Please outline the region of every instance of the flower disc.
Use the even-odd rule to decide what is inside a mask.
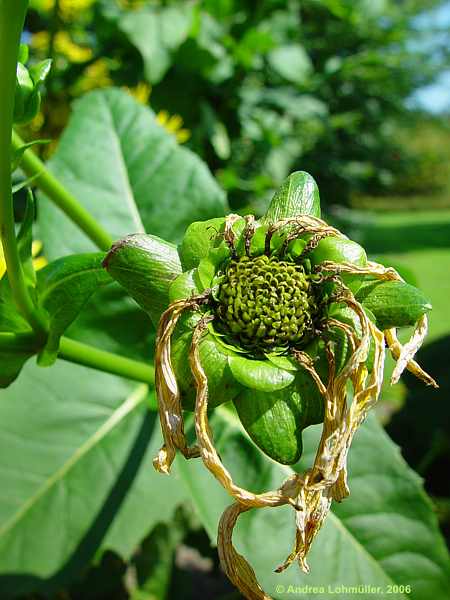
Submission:
[[[230,261],[226,267],[218,294],[218,304],[216,312],[226,333],[240,344],[242,348],[264,352],[277,348],[299,347],[308,340],[313,328],[313,318],[316,311],[316,302],[308,276],[301,265],[263,255],[255,258],[244,256]]]

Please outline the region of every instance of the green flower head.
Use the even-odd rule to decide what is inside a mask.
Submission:
[[[257,585],[231,545],[231,532],[238,515],[250,507],[289,505],[304,511],[294,551],[279,570],[297,558],[304,570],[308,569],[305,559],[310,545],[327,512],[332,498],[340,500],[349,494],[346,483],[346,455],[355,430],[378,397],[382,382],[385,341],[398,362],[393,375],[394,382],[406,367],[429,384],[436,384],[412,359],[426,332],[426,313],[432,308],[419,290],[405,283],[393,269],[368,261],[364,249],[321,219],[319,195],[315,181],[305,172],[292,173],[276,193],[264,217],[230,215],[191,224],[178,248],[151,235],[131,235],[114,245],[104,263],[110,274],[119,281],[150,315],[157,328],[155,365],[157,390],[164,444],[154,463],[159,471],[167,473],[178,449],[186,458],[199,457],[237,502],[223,514],[219,547],[228,575],[241,590]],[[298,461],[302,452],[302,431],[310,425],[324,422],[322,439],[312,469],[285,482],[277,491],[257,495],[236,486],[215,450],[206,410],[231,401],[243,426],[254,443],[273,460],[289,465]],[[194,410],[197,444],[189,448],[184,434],[183,410]],[[417,324],[411,342],[403,347],[397,340],[395,327]],[[349,384],[353,395],[347,397]]]

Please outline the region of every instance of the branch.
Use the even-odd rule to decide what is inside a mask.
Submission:
[[[154,384],[154,371],[153,367],[142,362],[130,359],[102,350],[96,348],[68,338],[62,337],[60,341],[60,348],[58,356],[61,359],[78,364],[145,383],[150,384]]]

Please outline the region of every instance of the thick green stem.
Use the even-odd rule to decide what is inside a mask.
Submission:
[[[12,351],[35,352],[39,349],[39,345],[38,341],[34,333],[22,333],[0,332],[0,350]]]
[[[110,236],[95,219],[61,183],[56,178],[46,167],[31,149],[25,151],[20,165],[24,172],[30,177],[37,176],[34,182],[48,197],[51,201],[67,215],[93,242],[100,250],[109,251],[113,241]],[[24,142],[17,133],[13,131],[12,138],[13,148],[16,150],[23,146]]]
[[[154,369],[150,366],[138,361],[133,360],[101,350],[68,338],[62,337],[60,343],[59,358],[75,363],[120,376],[149,384],[154,384]]]
[[[33,302],[25,281],[16,241],[13,205],[11,189],[11,138],[16,80],[17,59],[22,29],[28,4],[27,0],[0,0],[0,80],[2,87],[0,95],[0,225],[1,237],[10,285],[14,300],[18,308],[36,333],[41,337],[46,337],[46,324],[44,318],[37,310]]]
[[[154,368],[150,365],[102,350],[62,336],[58,358],[74,363],[127,378],[133,380],[150,384],[154,384]],[[33,333],[18,333],[0,332],[0,350],[37,353],[41,346],[39,341]]]

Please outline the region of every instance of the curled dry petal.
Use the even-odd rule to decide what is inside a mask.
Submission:
[[[405,353],[406,345],[404,346],[399,342],[395,328],[384,331],[387,344],[393,357],[399,363],[402,359],[402,372],[405,368],[419,379],[423,381],[426,385],[430,385],[435,388],[439,387],[436,381],[418,365],[418,363],[412,358],[417,350],[417,346],[411,354],[411,353],[408,347]],[[422,334],[423,336],[424,326],[426,334],[427,322],[427,317],[424,315],[425,325],[422,324]],[[391,380],[391,383],[395,383],[394,378],[394,373]],[[410,347],[414,348],[416,344],[415,342],[414,345]]]
[[[234,246],[236,239],[236,234],[233,229],[233,225],[242,218],[236,214],[228,214],[225,220],[224,235],[223,233],[224,239],[228,246],[234,251]]]
[[[336,263],[332,261],[325,261],[320,264],[320,271],[331,272],[338,274],[345,273],[357,275],[367,275],[375,277],[379,279],[388,281],[390,280],[403,281],[399,274],[391,267],[385,267],[382,265],[374,262],[368,261],[366,266],[358,266],[351,263],[344,262],[342,263]]]
[[[155,361],[155,384],[157,395],[160,420],[164,443],[153,462],[155,469],[168,475],[172,463],[175,457],[178,448],[186,458],[198,457],[199,453],[196,447],[191,448],[187,446],[184,430],[184,425],[179,391],[171,360],[171,338],[180,317],[185,310],[198,308],[209,297],[209,290],[202,294],[185,300],[180,300],[171,304],[161,317],[157,331]]]
[[[274,507],[290,504],[297,508],[295,498],[300,494],[302,479],[299,475],[294,475],[284,482],[280,489],[262,494],[255,494],[238,486],[234,483],[230,474],[221,461],[214,446],[212,435],[207,416],[208,398],[208,384],[206,375],[201,365],[198,350],[200,339],[209,319],[204,317],[197,325],[194,331],[191,348],[190,357],[191,368],[197,387],[197,394],[195,416],[195,425],[201,456],[205,465],[221,484],[237,501],[225,510],[221,518],[218,531],[218,548],[221,564],[228,577],[249,600],[271,600],[260,586],[252,568],[245,558],[236,551],[232,543],[233,530],[240,514],[253,508]]]
[[[232,543],[232,534],[238,518],[242,513],[248,511],[252,507],[236,502],[227,508],[220,519],[218,531],[218,551],[221,565],[230,580],[242,593],[248,600],[271,600],[270,596],[268,596],[260,586],[258,582],[254,571],[245,558],[236,551]]]
[[[326,323],[327,327],[336,327],[342,330],[346,335],[350,345],[352,352],[354,352],[355,348],[355,337],[354,332],[351,326],[338,320],[333,318],[329,318]]]
[[[427,316],[423,315],[416,324],[415,330],[410,340],[403,346],[399,341],[397,337],[396,328],[389,329],[384,332],[387,344],[393,357],[397,363],[391,378],[391,384],[397,383],[402,373],[406,369],[427,384],[437,388],[439,387],[436,381],[417,364],[413,359],[415,354],[421,346],[426,336],[428,328],[428,323]],[[346,273],[366,275],[370,275],[382,280],[404,281],[401,277],[393,268],[384,266],[374,262],[368,262],[367,267],[362,267],[346,263],[337,264],[330,261],[325,261],[320,266],[322,271],[326,271],[336,273]]]
[[[246,223],[244,232],[245,250],[247,256],[250,256],[250,248],[251,240],[255,232],[256,226],[255,217],[252,215],[246,215],[244,218]]]
[[[408,342],[401,348],[399,356],[398,356],[396,365],[391,378],[391,384],[396,384],[407,365],[413,358],[418,349],[420,348],[426,336],[428,328],[427,320],[427,316],[423,315],[417,323],[412,336]]]
[[[384,337],[368,319],[359,303],[351,298],[345,301],[354,308],[360,318],[363,334],[359,341],[352,331],[352,343],[355,349],[346,368],[338,375],[334,373],[332,356],[329,356],[329,378],[326,389],[319,388],[323,393],[325,401],[325,416],[321,440],[312,469],[305,474],[304,481],[297,499],[296,526],[297,530],[295,548],[277,572],[281,572],[297,559],[302,570],[309,571],[306,559],[311,544],[328,513],[333,499],[339,501],[348,495],[346,466],[347,454],[354,434],[370,408],[378,397],[382,382],[384,351]],[[369,378],[364,364],[370,341],[371,334],[375,341],[375,359],[372,373]],[[346,382],[350,376],[353,383],[354,393],[352,403],[347,407]]]
[[[318,236],[317,243],[311,241],[312,246],[311,250],[317,245],[322,238],[330,235],[334,235],[346,238],[342,233],[319,218],[309,215],[303,215],[300,217],[296,217],[283,219],[274,223],[269,227],[265,243],[265,250],[266,254],[270,254],[270,245],[273,235],[280,230],[287,228],[289,232],[283,244],[287,246],[289,242],[304,234],[311,233]]]

